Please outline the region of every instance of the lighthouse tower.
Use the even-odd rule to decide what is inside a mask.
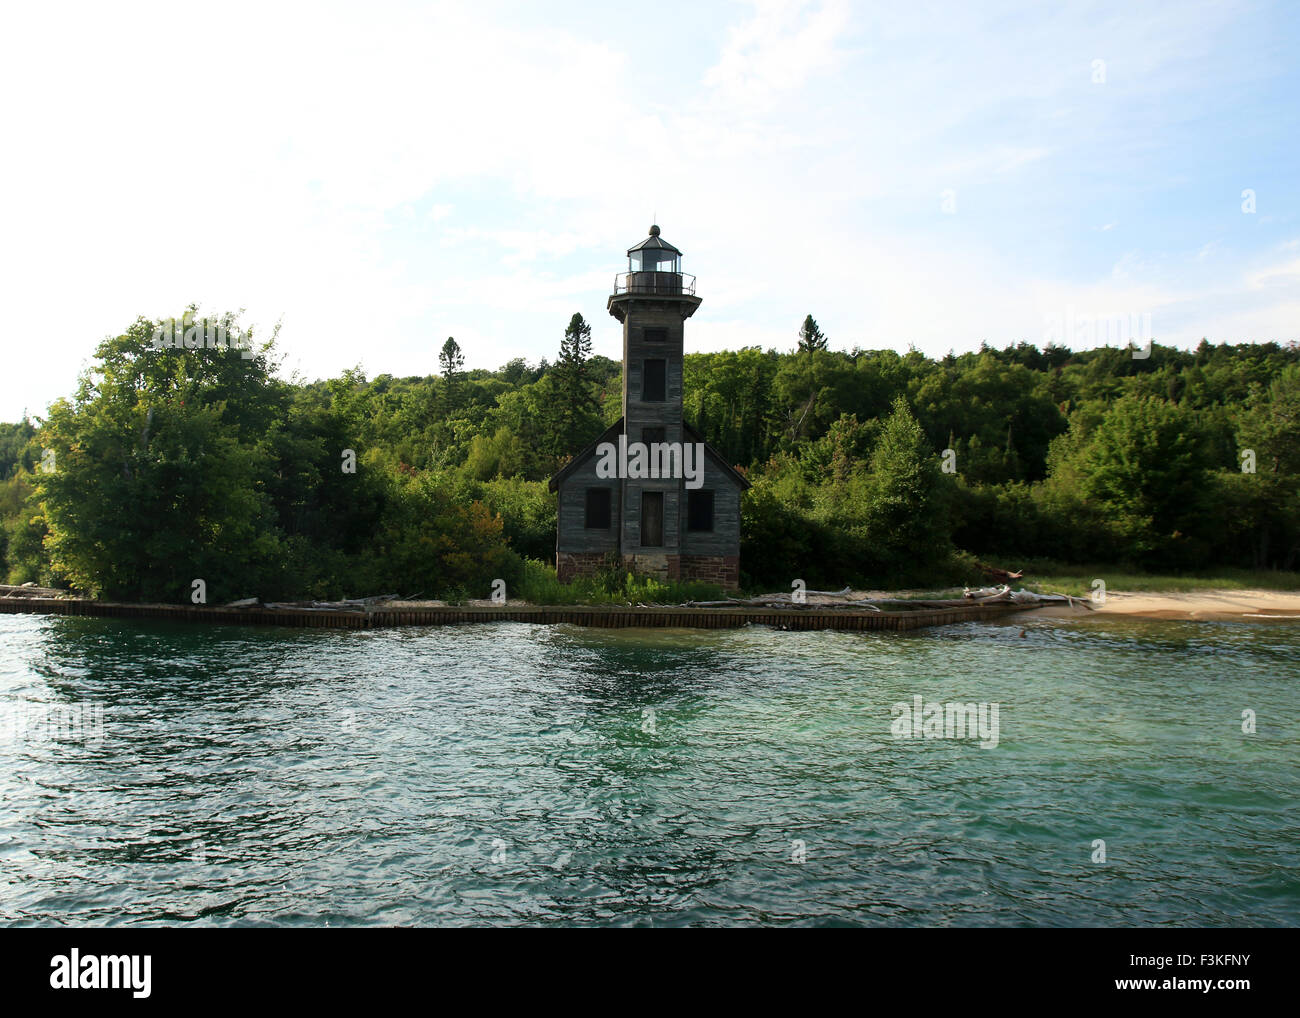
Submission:
[[[684,323],[701,304],[694,277],[681,272],[681,251],[662,238],[658,225],[651,225],[648,236],[628,250],[628,272],[618,274],[606,308],[623,326],[623,417],[554,476],[549,487],[559,494],[557,509],[557,570],[562,581],[597,568],[611,552],[617,553],[629,568],[671,579],[698,578],[732,588],[739,586],[739,535],[740,495],[749,484],[683,418]],[[692,447],[703,451],[703,482],[688,487],[681,476],[604,476],[596,469],[597,449],[620,440],[628,445]]]
[[[684,443],[683,392],[684,323],[702,303],[695,293],[695,278],[681,273],[681,252],[661,237],[659,226],[652,225],[646,238],[628,250],[629,271],[616,277],[614,291],[607,301],[608,312],[623,325],[623,405],[624,431],[628,443]],[[679,485],[671,479],[626,482],[623,492],[622,547],[637,555],[643,569],[659,566],[655,557],[679,554],[680,509]]]

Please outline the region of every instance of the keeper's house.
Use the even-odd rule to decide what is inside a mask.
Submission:
[[[732,589],[739,587],[740,497],[749,482],[733,468],[684,421],[682,411],[684,324],[700,304],[694,277],[681,274],[681,252],[661,238],[658,226],[651,226],[648,237],[629,250],[629,272],[617,275],[607,310],[623,324],[623,417],[552,477],[549,489],[558,492],[557,569],[561,582],[594,570],[613,552],[631,569],[670,579],[701,579]]]

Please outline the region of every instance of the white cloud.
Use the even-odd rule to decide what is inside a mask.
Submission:
[[[800,87],[814,74],[830,72],[838,63],[837,41],[849,21],[848,5],[842,0],[827,0],[811,10],[807,0],[753,0],[753,15],[730,30],[727,43],[717,63],[704,74],[704,83],[720,92],[726,100],[760,105],[776,94]]]

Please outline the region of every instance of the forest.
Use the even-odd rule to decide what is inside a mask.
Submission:
[[[456,340],[430,344],[430,375],[367,377],[359,366],[323,382],[282,377],[274,336],[255,337],[255,352],[152,343],[162,322],[143,318],[103,342],[73,391],[36,417],[0,426],[0,576],[122,601],[188,602],[195,577],[204,579],[209,600],[361,597],[385,592],[453,600],[487,597],[494,579],[504,577],[513,595],[548,600],[648,595],[639,578],[615,576],[566,591],[554,579],[555,505],[548,476],[620,416],[621,363],[590,353],[590,327],[579,314],[556,324],[557,359],[468,371]],[[685,416],[751,483],[742,511],[742,580],[746,589],[787,589],[797,576],[813,587],[936,587],[973,581],[976,560],[1032,569],[1036,563],[1113,563],[1130,571],[1179,572],[1219,568],[1295,570],[1300,560],[1300,351],[1295,344],[1200,345],[1191,352],[1154,344],[1145,358],[1112,346],[1080,351],[1025,343],[932,359],[913,349],[832,349],[812,316],[791,326],[791,348],[686,354]],[[238,331],[237,315],[209,319]]]

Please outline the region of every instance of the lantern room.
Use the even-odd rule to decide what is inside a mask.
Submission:
[[[630,272],[659,272],[680,274],[681,270],[680,264],[681,252],[676,248],[661,238],[659,226],[653,224],[646,239],[628,250]]]
[[[694,277],[684,276],[681,271],[681,252],[661,237],[659,226],[652,225],[646,238],[628,250],[629,271],[616,279],[615,293],[677,295],[694,293]]]

